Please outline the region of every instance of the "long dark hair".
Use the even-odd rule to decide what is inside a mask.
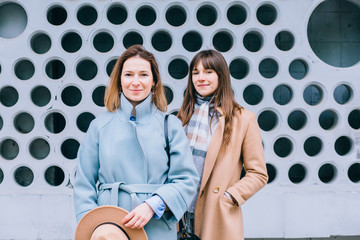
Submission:
[[[197,93],[192,81],[192,71],[201,62],[205,69],[212,69],[218,74],[218,88],[216,89],[210,102],[210,103],[214,103],[215,110],[220,107],[225,120],[225,124],[223,138],[223,142],[227,145],[230,141],[232,130],[233,117],[236,111],[241,111],[242,107],[235,101],[231,85],[229,68],[223,56],[217,50],[205,50],[196,54],[190,62],[188,82],[182,105],[177,115],[182,122],[183,126],[188,124],[194,111],[194,107]]]
[[[120,97],[119,92],[122,92],[121,81],[121,75],[123,67],[125,61],[132,57],[138,56],[146,60],[150,63],[154,82],[152,101],[159,110],[165,112],[167,109],[167,102],[164,91],[160,76],[158,65],[153,54],[147,51],[143,46],[139,45],[133,45],[126,50],[118,59],[111,74],[109,84],[106,88],[104,102],[106,107],[108,111],[112,112],[119,108],[120,108]]]

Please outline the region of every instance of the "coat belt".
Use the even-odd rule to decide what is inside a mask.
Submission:
[[[158,189],[160,187],[164,185],[162,184],[126,184],[123,182],[115,182],[117,183],[105,184],[100,184],[98,188],[100,190],[110,190],[111,192],[111,199],[110,204],[116,206],[118,206],[118,199],[119,191],[123,191],[129,193],[131,197],[132,203],[132,209],[133,209],[142,203],[136,194],[139,193],[152,193]]]

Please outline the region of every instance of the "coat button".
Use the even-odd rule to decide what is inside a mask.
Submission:
[[[219,191],[219,187],[215,187],[213,190],[214,193],[218,193]]]

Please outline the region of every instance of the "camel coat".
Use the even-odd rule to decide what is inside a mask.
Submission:
[[[229,145],[225,147],[221,146],[224,128],[224,117],[220,117],[218,125],[208,147],[200,189],[195,209],[195,218],[194,222],[196,235],[203,240],[216,240],[220,239],[233,240],[239,240],[244,239],[243,222],[241,209],[241,205],[263,187],[267,183],[268,177],[265,163],[261,136],[255,114],[245,109],[236,112],[233,123],[231,139]],[[237,201],[237,205],[223,194],[226,190]],[[240,179],[243,166],[246,172],[245,176]]]

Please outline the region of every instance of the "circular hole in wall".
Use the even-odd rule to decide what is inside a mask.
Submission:
[[[109,20],[112,24],[119,25],[125,22],[127,18],[128,14],[126,8],[123,6],[119,4],[114,4],[108,9],[107,14],[108,21]]]
[[[275,128],[278,122],[278,117],[276,113],[270,110],[266,110],[259,114],[258,119],[259,126],[262,130],[267,131],[269,131]]]
[[[62,100],[65,105],[70,106],[75,106],[81,102],[82,96],[81,92],[77,87],[73,86],[68,86],[62,90],[61,97]]]
[[[35,68],[32,62],[26,59],[22,60],[21,60],[16,63],[14,69],[15,75],[21,80],[27,80],[31,78],[34,74],[35,70]]]
[[[0,151],[1,155],[3,158],[8,160],[12,160],[17,157],[17,156],[19,152],[19,148],[18,144],[15,140],[11,139],[4,139],[0,144]]]
[[[66,121],[64,117],[61,113],[57,112],[52,112],[47,115],[44,122],[46,128],[49,132],[54,133],[56,134],[61,132],[64,130],[66,123]]]
[[[10,39],[15,38],[24,32],[25,29],[27,25],[27,16],[26,12],[22,6],[18,4],[12,2],[8,2],[0,5],[0,36],[1,38]]]
[[[246,77],[248,75],[249,71],[249,66],[248,62],[244,59],[237,58],[237,59],[232,60],[229,66],[230,73],[233,78],[238,79],[242,79]]]
[[[265,58],[267,59],[262,60],[259,65],[259,71],[262,76],[269,79],[274,77],[277,75],[279,68],[278,64],[275,60],[270,58]]]
[[[303,147],[306,154],[311,157],[316,156],[321,151],[323,143],[322,142],[320,138],[313,136],[308,138],[307,138],[304,143]]]
[[[321,127],[325,130],[329,130],[335,127],[338,121],[338,117],[336,113],[332,110],[326,110],[322,112],[319,117],[319,123]]]
[[[336,167],[333,164],[327,163],[323,165],[322,165],[319,170],[318,172],[318,176],[320,180],[324,183],[329,183],[335,179],[337,171]]]
[[[168,23],[173,26],[176,27],[183,25],[185,23],[187,16],[186,12],[184,8],[178,5],[176,5],[168,8],[166,12],[165,17]]]
[[[79,34],[78,34],[74,32],[68,32],[62,37],[61,41],[61,45],[63,49],[67,52],[72,53],[76,52],[81,48],[82,44],[82,40]]]
[[[203,41],[202,37],[198,32],[194,31],[189,31],[183,36],[182,40],[182,44],[187,51],[194,52],[198,51],[201,48]]]
[[[274,6],[273,6],[269,4],[264,4],[257,9],[256,16],[259,22],[264,25],[270,25],[275,22],[275,21],[277,17],[277,12]]]
[[[178,110],[174,110],[176,111],[171,111],[173,112],[169,113],[175,116],[177,116],[178,112]]]
[[[336,152],[341,156],[343,156],[349,153],[352,147],[352,142],[350,138],[346,136],[340,136],[335,142],[334,147]]]
[[[1,116],[0,117],[0,131],[2,129],[3,125],[3,120]]]
[[[74,139],[71,138],[66,140],[61,144],[61,152],[65,158],[70,159],[74,159],[77,157],[77,153],[80,145],[78,141]]]
[[[47,52],[48,52],[51,47],[51,40],[49,36],[47,34],[43,33],[38,33],[31,37],[30,44],[33,51],[38,54],[43,54]]]
[[[138,22],[140,24],[144,26],[149,26],[153,24],[156,20],[156,12],[152,7],[148,6],[141,6],[136,12],[136,19]]]
[[[245,8],[241,5],[237,4],[233,5],[227,10],[227,18],[229,21],[231,23],[235,25],[239,25],[243,24],[246,20],[247,16],[247,12]]]
[[[251,84],[244,89],[243,96],[245,102],[251,105],[256,105],[256,104],[260,103],[263,98],[263,90],[258,86],[259,85]]]
[[[306,178],[307,172],[306,168],[301,164],[295,164],[289,168],[288,176],[291,182],[296,184],[299,183],[300,183]]]
[[[125,48],[129,48],[130,46],[138,44],[141,45],[143,44],[143,39],[141,35],[139,33],[132,31],[133,32],[129,32],[124,36],[123,40],[123,44]]]
[[[275,44],[278,48],[279,49],[283,51],[287,51],[293,48],[294,44],[294,37],[292,33],[284,30],[278,33],[275,38]]]
[[[178,58],[176,58],[171,61],[168,66],[168,71],[171,77],[175,79],[182,79],[186,77],[188,73],[189,69],[189,67],[186,61],[182,59]]]
[[[348,116],[348,122],[350,126],[354,129],[356,129],[356,130],[360,128],[360,110],[358,109],[354,109],[356,110],[351,111],[349,115]]]
[[[19,98],[19,95],[17,91],[14,87],[8,86],[7,87],[3,87],[0,91],[0,101],[3,105],[7,107],[11,107],[14,106],[17,102]]]
[[[268,184],[272,182],[276,177],[277,175],[277,171],[273,164],[266,163],[266,165],[268,176],[268,182],[267,182]]]
[[[214,24],[216,22],[217,18],[217,12],[215,8],[213,6],[209,5],[203,5],[197,10],[196,17],[198,22],[202,25],[206,26],[210,26]]]
[[[330,65],[336,67],[349,67],[354,65],[359,62],[360,58],[359,36],[360,32],[359,24],[360,20],[360,6],[354,2],[356,1],[338,0],[334,0],[330,1],[324,1],[319,4],[311,14],[307,27],[307,32],[308,40],[313,51],[321,60]]]
[[[333,93],[333,96],[336,102],[340,104],[345,104],[351,99],[352,95],[352,88],[345,84],[340,84],[340,85],[336,87]]]
[[[33,88],[31,92],[31,98],[34,104],[40,107],[44,106],[48,104],[51,98],[51,94],[47,87],[43,86],[38,86],[34,88]]]
[[[14,171],[14,177],[16,182],[21,186],[25,187],[31,185],[34,179],[34,174],[32,170],[29,167],[23,166],[19,167]]]
[[[172,38],[170,34],[167,32],[162,30],[157,32],[152,36],[151,42],[153,47],[158,51],[162,52],[166,51],[171,47],[172,43]]]
[[[50,7],[47,13],[47,19],[50,24],[55,25],[57,26],[62,24],[66,21],[67,17],[67,11],[61,6],[58,5]]]
[[[4,178],[4,174],[1,168],[0,169],[0,185],[2,183]]]
[[[259,32],[255,31],[251,31],[251,32],[246,33],[243,39],[243,44],[246,49],[251,52],[256,52],[260,50],[263,44],[263,38],[261,34]]]
[[[60,167],[56,166],[51,166],[47,168],[44,174],[45,179],[47,183],[53,186],[58,186],[62,184],[65,178],[65,176],[64,172]]]
[[[83,112],[78,116],[76,121],[77,127],[78,127],[80,131],[85,132],[87,131],[90,124],[93,119],[95,119],[95,116],[91,113],[87,112]]]
[[[23,112],[18,114],[17,114],[14,119],[14,126],[18,132],[19,131],[21,133],[27,133],[31,132],[34,127],[34,118],[29,114],[25,112]]]
[[[32,140],[29,146],[29,151],[32,157],[39,160],[45,159],[49,154],[50,152],[50,146],[48,142],[44,139],[40,138],[35,138],[37,139]]]
[[[173,101],[174,96],[173,92],[170,87],[166,86],[164,86],[165,96],[166,94],[167,103],[168,105],[172,103],[171,102]]]
[[[97,75],[98,71],[98,70],[97,66],[95,62],[89,59],[84,59],[79,62],[76,67],[76,72],[79,78],[86,81],[92,80]]]
[[[95,23],[98,17],[98,14],[96,10],[93,6],[87,5],[85,5],[80,8],[77,13],[77,18],[80,23],[86,26],[89,26]]]
[[[276,103],[277,103],[280,105],[285,105],[289,103],[292,98],[293,93],[292,89],[288,86],[283,84],[281,84],[274,89],[273,93],[273,97]]]
[[[292,77],[297,80],[301,80],[302,79],[307,75],[308,71],[308,64],[303,60],[300,59],[296,59],[292,61],[289,66],[289,72]]]
[[[65,73],[65,66],[63,62],[59,60],[55,59],[50,61],[46,64],[45,70],[48,77],[55,80],[60,79]]]
[[[352,164],[349,168],[347,173],[349,178],[352,182],[357,183],[360,181],[360,163],[355,163],[353,164]]]
[[[323,91],[321,87],[317,85],[312,84],[308,86],[307,86],[304,91],[303,93],[303,97],[306,103],[312,106],[319,104],[323,97]]]
[[[294,130],[299,130],[303,128],[307,122],[307,117],[305,113],[299,110],[295,110],[290,113],[287,120],[289,127]]]
[[[233,44],[233,38],[231,34],[229,32],[225,31],[221,31],[217,33],[216,33],[213,38],[213,42],[212,40],[215,49],[221,52],[226,52],[230,50],[232,48]]]
[[[285,137],[279,137],[275,142],[273,148],[276,155],[283,158],[289,156],[292,151],[293,147],[293,143],[292,142],[289,138]]]
[[[117,59],[115,59],[111,60],[107,65],[106,68],[106,72],[109,77],[110,77],[114,67],[115,67],[115,65],[117,61]]]
[[[101,86],[97,87],[93,92],[92,95],[92,99],[94,103],[98,106],[103,107],[105,106],[104,102],[105,90],[106,89],[105,86]]]
[[[110,33],[104,32],[100,32],[96,34],[93,40],[93,44],[95,49],[100,52],[103,53],[109,52],[113,47],[114,45],[114,40]]]

